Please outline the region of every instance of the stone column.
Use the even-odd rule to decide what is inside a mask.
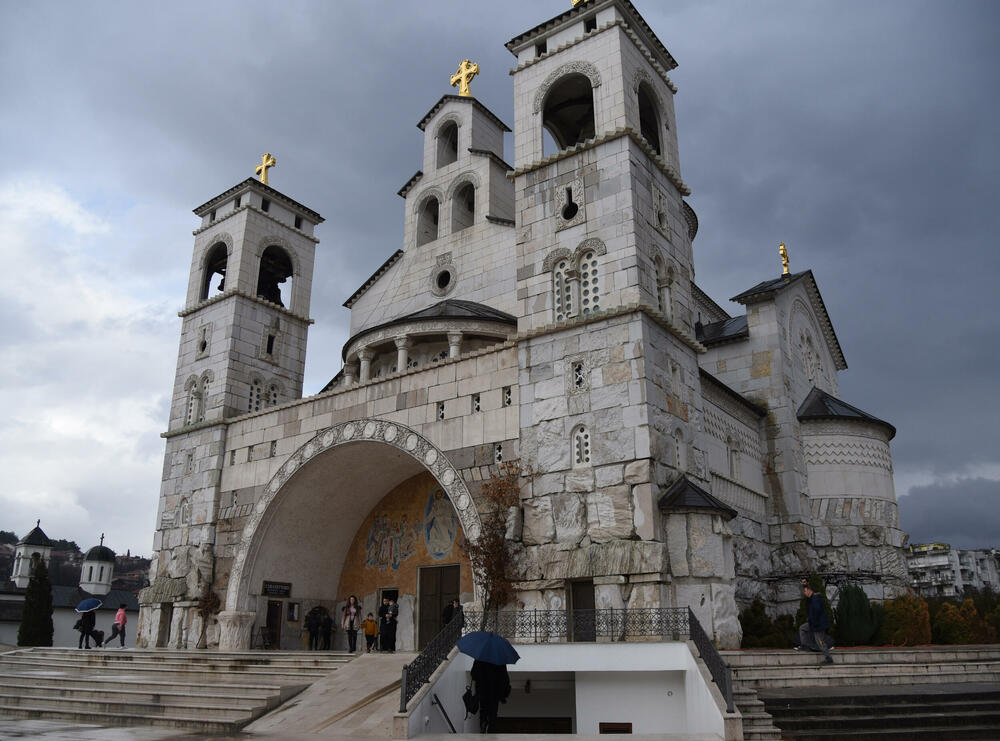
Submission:
[[[256,613],[231,610],[227,610],[218,614],[218,618],[220,630],[219,651],[243,651],[252,648],[252,639],[251,630]]]
[[[344,385],[352,385],[356,380],[355,366],[353,362],[346,362],[344,368]]]
[[[374,356],[373,351],[367,348],[365,348],[358,351],[358,355],[360,368],[359,375],[359,382],[364,383],[370,379],[371,361]]]
[[[461,346],[463,335],[461,331],[454,331],[452,332],[448,332],[447,335],[449,346],[449,358],[457,358],[461,353]]]
[[[410,337],[403,336],[393,339],[397,350],[397,362],[396,364],[397,372],[403,372],[407,369],[408,357],[408,350],[412,345],[412,341]]]

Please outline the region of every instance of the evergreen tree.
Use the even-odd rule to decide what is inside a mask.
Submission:
[[[53,617],[52,591],[47,568],[43,559],[39,558],[33,566],[32,573],[26,590],[22,618],[18,632],[18,646],[52,646],[54,630]]]

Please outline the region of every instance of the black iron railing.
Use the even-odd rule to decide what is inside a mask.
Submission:
[[[689,613],[690,631],[690,638],[695,645],[701,658],[705,663],[724,698],[727,706],[727,712],[734,713],[732,674],[729,665],[724,661],[708,635],[704,630],[691,610],[687,608]]]
[[[689,632],[689,611],[685,608],[637,608],[633,609],[559,610],[534,610],[487,612],[484,621],[482,612],[469,610],[466,614],[466,632],[483,629],[495,632],[516,643],[542,643],[599,641],[606,642],[632,641],[645,639],[674,640],[686,639]]]
[[[459,638],[463,635],[463,627],[465,622],[463,614],[459,612],[425,647],[412,662],[402,668],[401,686],[400,713],[406,712],[407,705],[449,654]]]
[[[690,608],[637,608],[631,609],[491,611],[484,614],[480,611],[467,611],[456,616],[423,650],[414,661],[403,667],[400,712],[405,712],[407,704],[447,656],[461,635],[472,631],[487,630],[504,636],[513,643],[618,642],[660,640],[692,640],[726,701],[728,713],[734,711],[731,671]]]

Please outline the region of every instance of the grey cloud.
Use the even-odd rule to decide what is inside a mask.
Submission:
[[[1000,481],[981,478],[969,478],[950,483],[914,487],[909,495],[899,498],[900,525],[910,534],[910,543],[945,542],[957,548],[969,549],[997,547],[1000,542],[1000,519],[997,514],[1000,507]]]

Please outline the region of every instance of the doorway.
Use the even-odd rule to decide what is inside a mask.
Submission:
[[[570,598],[570,626],[571,633],[570,640],[592,642],[596,640],[596,608],[594,585],[593,580],[571,581]]]
[[[267,606],[266,629],[269,641],[269,645],[275,649],[280,648],[281,626],[281,622],[283,607],[282,601],[278,600],[268,600]]]
[[[425,567],[419,568],[418,585],[418,649],[422,649],[443,627],[443,611],[452,600],[460,598],[460,565],[453,565]]]

